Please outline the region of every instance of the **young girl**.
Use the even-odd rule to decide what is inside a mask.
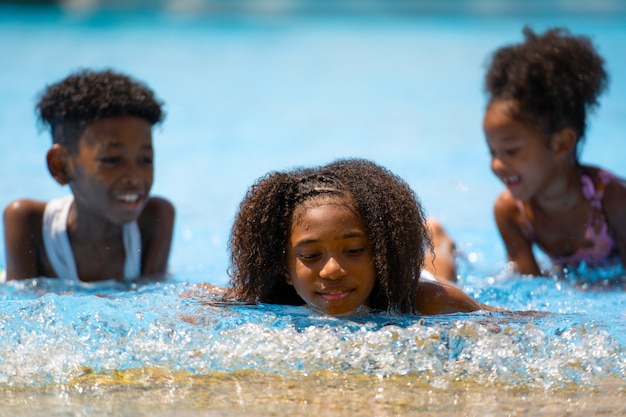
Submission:
[[[455,286],[427,277],[423,270],[427,247],[432,251],[428,226],[420,205],[412,191],[403,180],[376,164],[363,160],[341,160],[319,168],[270,173],[251,187],[240,205],[231,233],[229,245],[231,256],[231,291],[239,301],[297,305],[306,304],[314,310],[331,315],[345,315],[369,308],[406,313],[434,314],[472,311],[491,308],[476,302]]]
[[[559,269],[581,266],[600,267],[626,263],[626,183],[603,169],[581,164],[579,160],[588,114],[598,104],[597,100],[608,84],[603,59],[599,56],[589,38],[573,35],[566,29],[551,29],[540,35],[525,27],[525,42],[500,48],[494,53],[486,75],[486,88],[489,98],[483,126],[492,159],[490,167],[506,186],[494,205],[495,218],[509,258],[521,274],[542,275],[532,250],[533,244],[537,244]]]

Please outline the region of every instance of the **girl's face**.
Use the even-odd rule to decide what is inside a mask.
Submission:
[[[504,183],[515,199],[523,201],[527,201],[545,189],[547,182],[551,179],[556,156],[550,146],[547,138],[536,129],[521,121],[512,117],[515,103],[511,101],[496,101],[491,104],[487,110],[483,122],[483,128],[491,156],[491,168],[495,175]]]
[[[368,306],[370,294],[375,284],[375,272],[372,249],[362,221],[345,198],[333,197],[324,197],[306,201],[299,205],[294,212],[289,239],[286,252],[288,269],[287,283],[294,286],[297,293],[310,307],[322,313],[333,315],[341,315],[350,314],[362,306]]]
[[[80,139],[78,153],[68,156],[68,169],[71,175],[70,182],[77,205],[90,212],[115,224],[123,224],[137,219],[146,205],[153,180],[153,156],[151,124],[143,119],[131,116],[120,116],[97,120],[87,128]]]

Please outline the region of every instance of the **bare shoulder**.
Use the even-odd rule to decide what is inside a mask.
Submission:
[[[623,209],[626,204],[626,182],[623,178],[615,177],[605,186],[603,201],[603,207],[608,220],[612,227],[617,229],[626,230],[626,210]]]
[[[44,275],[49,276],[50,272],[45,269],[45,254],[38,249],[42,247],[43,234],[42,229],[43,219],[46,203],[32,200],[22,199],[9,203],[4,211],[4,229],[6,260],[6,280],[30,278]]]
[[[46,203],[44,202],[26,199],[19,199],[10,203],[5,207],[3,215],[5,239],[5,243],[18,247],[25,243],[31,245],[36,241],[40,240],[42,235],[43,216],[45,211]]]
[[[166,259],[168,255],[172,237],[174,225],[175,211],[173,204],[166,199],[159,197],[151,197],[138,220],[143,242],[146,248],[151,247],[156,251],[154,256],[158,258],[161,257]],[[146,252],[147,257],[152,252]],[[144,259],[145,263],[148,260]]]
[[[605,199],[620,199],[617,201],[624,204],[624,200],[620,200],[626,196],[626,180],[622,178],[618,177],[613,177],[606,186],[604,196]]]
[[[46,204],[45,202],[27,199],[19,199],[13,201],[6,206],[4,210],[4,217],[5,225],[12,225],[30,223],[37,223],[41,224],[43,220],[43,215],[45,210]]]
[[[505,190],[498,196],[494,204],[494,213],[497,219],[509,219],[511,220],[516,218],[519,211],[517,207],[517,203],[516,201],[508,190]]]
[[[152,227],[159,224],[166,226],[172,224],[175,214],[175,209],[173,205],[169,200],[159,197],[151,197],[149,200],[140,217],[139,222],[148,227]]]
[[[499,230],[503,237],[503,238],[507,238],[509,234],[522,234],[522,225],[523,221],[521,215],[517,202],[508,190],[504,190],[495,201],[493,213]]]
[[[470,312],[480,310],[492,310],[493,308],[482,304],[472,298],[455,285],[448,283],[437,281],[420,281],[416,293],[416,303],[418,312],[425,315],[446,314],[462,312]]]
[[[167,266],[173,233],[175,212],[174,206],[166,199],[158,197],[151,197],[141,215],[138,221],[141,232],[143,252],[142,259],[142,276],[149,277],[152,281],[156,277],[160,277],[167,272]]]

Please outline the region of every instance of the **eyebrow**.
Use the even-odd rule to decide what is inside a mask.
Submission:
[[[348,232],[339,237],[337,240],[349,239],[354,238],[362,238],[366,239],[366,237],[363,233],[359,232]],[[308,244],[312,244],[317,243],[321,240],[318,239],[307,239],[299,241],[298,241],[295,246],[298,247],[304,246]]]
[[[517,136],[512,135],[508,135],[506,136],[501,138],[501,141],[506,142],[508,142],[519,139],[519,137]]]
[[[104,149],[115,149],[124,148],[124,145],[117,141],[105,141],[102,145],[103,150]],[[152,143],[145,143],[141,145],[141,149],[152,150],[153,150],[153,148]]]

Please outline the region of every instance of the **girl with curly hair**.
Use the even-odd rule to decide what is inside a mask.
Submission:
[[[372,162],[358,159],[338,160],[322,167],[270,173],[256,182],[249,190],[241,203],[232,228],[229,244],[231,259],[231,293],[238,301],[298,305],[305,304],[319,312],[332,315],[346,315],[368,308],[405,313],[436,314],[492,309],[475,301],[452,284],[438,281],[423,271],[427,252],[432,252],[430,229],[419,202],[410,188],[402,179]]]
[[[533,245],[537,244],[551,259],[556,271],[565,271],[571,267],[601,267],[626,263],[626,183],[606,170],[580,163],[579,158],[586,127],[588,113],[598,105],[598,97],[607,87],[608,79],[603,60],[588,37],[574,35],[564,28],[550,29],[540,35],[525,27],[524,42],[499,48],[493,55],[486,76],[486,88],[489,100],[483,123],[484,132],[491,155],[491,169],[506,186],[494,205],[495,218],[509,258],[520,274],[542,275],[533,252]]]

